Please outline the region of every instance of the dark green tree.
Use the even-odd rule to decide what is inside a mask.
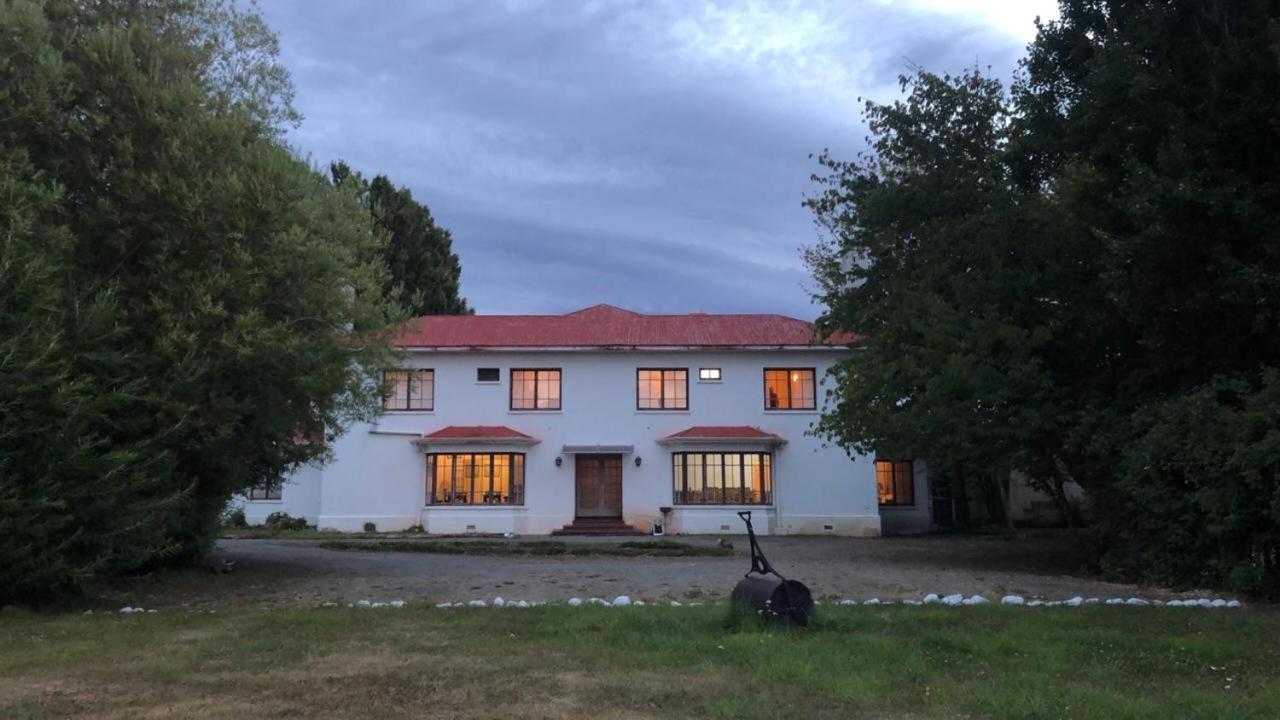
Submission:
[[[922,74],[910,79],[905,102],[867,108],[874,141],[868,155],[853,164],[826,160],[823,193],[809,202],[832,239],[812,253],[825,313],[824,328],[863,331],[870,337],[837,372],[841,394],[820,428],[854,449],[907,452],[969,467],[988,465],[1026,470],[1051,488],[1068,476],[1084,485],[1101,534],[1102,563],[1113,571],[1160,581],[1280,593],[1280,458],[1272,450],[1280,424],[1275,375],[1280,359],[1280,73],[1280,8],[1269,2],[1070,0],[1061,4],[1061,20],[1042,26],[1008,101],[994,85],[973,74],[951,80]]]
[[[392,355],[388,336],[403,313],[381,295],[386,278],[382,241],[354,193],[336,189],[279,142],[281,123],[291,121],[287,76],[274,60],[275,41],[255,14],[238,11],[233,3],[169,0],[129,3],[16,0],[0,7],[0,265],[0,602],[46,597],[105,577],[199,554],[207,548],[230,495],[325,454],[325,445],[294,442],[298,433],[321,429],[332,438],[354,419],[371,417],[380,404],[375,380]]]
[[[461,269],[458,256],[452,251],[452,233],[436,224],[427,206],[415,201],[409,189],[396,187],[386,176],[380,174],[367,181],[343,162],[331,163],[330,172],[333,183],[340,187],[352,186],[367,205],[377,227],[387,234],[385,259],[390,272],[384,290],[386,295],[407,308],[415,316],[441,314],[465,314],[471,311],[459,293]]]

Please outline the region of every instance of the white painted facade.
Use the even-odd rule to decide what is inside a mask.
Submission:
[[[333,445],[334,462],[322,468],[306,467],[286,479],[280,501],[242,501],[249,523],[259,524],[273,511],[302,516],[322,529],[357,531],[372,522],[380,532],[419,526],[436,534],[484,533],[547,534],[575,520],[574,447],[622,445],[622,519],[634,527],[648,532],[662,507],[671,507],[667,533],[701,534],[744,533],[737,510],[752,509],[758,533],[880,535],[883,517],[878,507],[874,463],[870,457],[849,458],[843,450],[809,434],[827,392],[826,372],[847,348],[812,347],[790,349],[433,349],[410,349],[405,366],[434,370],[434,403],[431,411],[385,411],[375,423],[352,426]],[[429,505],[424,450],[415,440],[446,426],[506,426],[536,439],[536,444],[432,445],[430,452],[517,452],[526,454],[523,505]],[[773,452],[773,497],[770,505],[673,505],[673,450],[740,451],[756,450]],[[814,368],[819,410],[766,410],[763,373],[766,368]],[[688,410],[637,410],[636,398],[638,368],[688,368]],[[561,369],[561,410],[552,411],[509,410],[511,368]],[[778,446],[706,443],[696,447],[671,447],[658,440],[692,426],[751,426],[780,437],[786,442]],[[915,511],[887,511],[914,529],[923,511],[927,530],[927,499],[922,480]],[[477,368],[500,368],[500,382],[477,382]],[[700,382],[699,368],[721,368],[720,382]]]

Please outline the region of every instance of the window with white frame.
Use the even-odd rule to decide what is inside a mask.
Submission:
[[[721,368],[717,367],[699,368],[699,382],[721,382],[722,378]]]

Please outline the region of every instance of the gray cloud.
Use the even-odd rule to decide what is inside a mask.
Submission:
[[[919,5],[825,2],[714,5],[676,2],[399,2],[355,3],[273,0],[262,8],[281,38],[283,60],[294,76],[304,123],[289,140],[319,164],[340,158],[367,174],[385,173],[431,207],[439,222],[452,230],[463,267],[463,292],[479,312],[563,312],[602,301],[650,312],[778,312],[812,319],[819,310],[810,303],[797,248],[816,239],[811,218],[800,204],[816,166],[808,156],[827,147],[847,158],[863,146],[858,96],[886,102],[897,97],[896,77],[914,63],[938,72],[986,65],[1007,78],[1027,41],[992,23],[992,14],[940,13]]]

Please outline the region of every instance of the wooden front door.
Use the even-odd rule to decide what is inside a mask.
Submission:
[[[622,456],[618,454],[602,455],[588,455],[580,454],[576,456],[576,515],[580,518],[622,518]]]

